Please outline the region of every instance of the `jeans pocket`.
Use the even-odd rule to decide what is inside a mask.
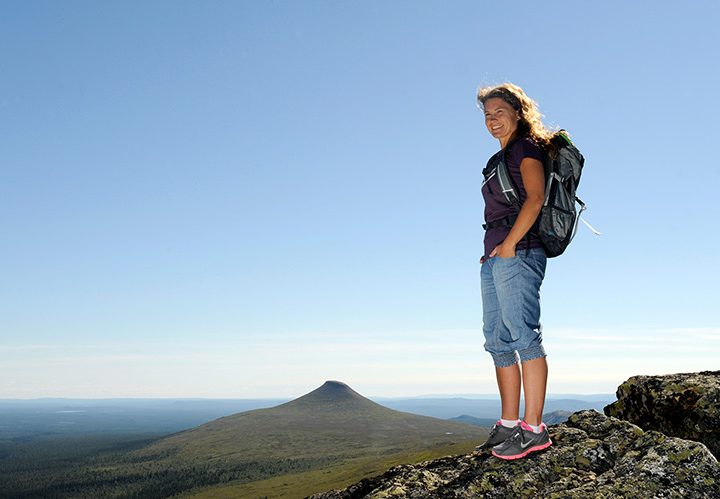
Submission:
[[[542,256],[534,256],[530,254],[520,258],[521,266],[525,269],[533,274],[540,279],[544,279],[545,270],[546,266],[546,257]]]
[[[499,283],[507,282],[519,276],[522,270],[521,264],[522,260],[516,255],[516,256],[508,258],[495,257],[496,259],[493,266],[493,279],[496,280],[496,284]]]

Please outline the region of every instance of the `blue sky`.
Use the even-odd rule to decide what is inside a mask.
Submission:
[[[493,393],[496,389],[492,361],[482,346],[478,259],[482,252],[481,169],[499,145],[486,131],[474,97],[477,86],[513,80],[539,102],[547,124],[567,128],[587,159],[579,193],[589,206],[585,217],[604,234],[598,238],[582,227],[567,254],[550,261],[542,293],[544,337],[550,367],[549,392],[611,393],[628,375],[718,369],[720,326],[716,313],[719,275],[716,191],[720,178],[712,137],[720,106],[714,94],[720,86],[717,66],[719,7],[713,2],[469,2],[84,2],[27,2],[0,3],[0,228],[2,235],[0,278],[0,398],[150,396],[267,397],[300,395],[329,379],[340,379],[367,395],[397,396],[430,393]]]

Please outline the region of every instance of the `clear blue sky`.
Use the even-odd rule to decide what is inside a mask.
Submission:
[[[720,174],[713,146],[720,106],[717,96],[720,8],[714,1],[669,2],[361,2],[331,1],[207,2],[169,1],[138,2],[36,1],[0,3],[0,398],[151,396],[266,397],[299,395],[330,379],[340,379],[367,395],[414,395],[428,393],[491,393],[496,391],[492,361],[482,346],[478,259],[482,252],[481,169],[499,144],[489,136],[474,102],[477,86],[513,80],[538,101],[548,124],[567,128],[587,159],[579,195],[590,205],[585,217],[604,234],[597,238],[583,227],[567,254],[550,262],[542,292],[544,337],[550,367],[549,392],[610,393],[630,375],[720,368],[718,189]]]

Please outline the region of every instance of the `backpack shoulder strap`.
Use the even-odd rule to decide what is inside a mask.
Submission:
[[[496,170],[498,178],[503,194],[510,205],[519,205],[519,198],[516,189],[515,189],[507,168],[506,162],[503,157],[499,163]]]
[[[510,175],[507,166],[507,157],[509,154],[510,148],[515,141],[508,144],[499,159],[496,171],[502,192],[509,204],[519,207],[520,203],[518,194],[511,176]]]
[[[496,168],[499,161],[499,157],[503,154],[502,150],[490,157],[485,168],[481,171],[485,181],[487,181],[490,177],[496,173]]]

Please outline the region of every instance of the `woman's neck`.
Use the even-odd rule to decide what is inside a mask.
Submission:
[[[512,142],[517,138],[518,138],[518,134],[516,130],[512,135],[506,138],[501,138],[499,139],[501,147],[501,149],[505,149],[508,144]]]

